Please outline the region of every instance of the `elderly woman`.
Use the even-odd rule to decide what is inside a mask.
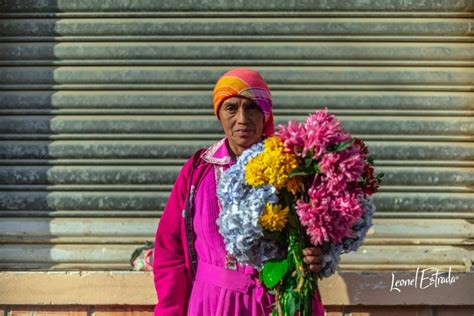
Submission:
[[[224,130],[225,137],[208,148],[199,150],[186,162],[177,178],[166,206],[157,231],[155,242],[154,280],[158,298],[158,303],[155,308],[155,315],[204,315],[267,315],[271,313],[273,298],[258,281],[258,272],[252,267],[233,262],[227,255],[224,242],[216,223],[219,213],[219,204],[216,194],[216,188],[220,174],[235,163],[237,157],[247,148],[273,134],[274,130],[271,95],[267,84],[258,72],[247,68],[238,68],[225,73],[218,81],[213,93],[214,111]],[[304,260],[314,272],[320,271],[320,248],[307,248],[303,250]],[[313,301],[313,315],[324,315],[324,313],[318,294]]]

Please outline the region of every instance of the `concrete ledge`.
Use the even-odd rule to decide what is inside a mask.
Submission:
[[[156,299],[153,283],[152,273],[118,271],[110,272],[44,272],[0,272],[0,305],[155,305]],[[422,285],[428,287],[420,289],[420,282],[422,277],[421,270],[417,277],[417,286],[397,286],[400,292],[392,288],[392,280],[407,283],[416,277],[416,272],[393,272],[376,272],[372,273],[360,272],[342,272],[322,281],[320,285],[324,305],[370,305],[374,306],[407,305],[473,305],[474,273],[470,272],[460,273],[451,273],[451,284],[447,283],[430,284],[430,279],[424,279]],[[425,273],[424,277],[431,276],[432,270],[429,274]]]

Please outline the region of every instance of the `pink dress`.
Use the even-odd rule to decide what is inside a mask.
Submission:
[[[204,159],[214,164],[214,168],[206,174],[197,188],[195,198],[195,207],[194,228],[196,235],[195,244],[198,260],[197,270],[188,307],[188,315],[196,316],[219,315],[267,315],[271,313],[273,302],[270,295],[258,283],[258,272],[249,266],[243,266],[236,264],[235,269],[226,268],[226,253],[224,241],[218,230],[216,222],[220,210],[216,194],[216,184],[221,173],[235,163],[227,151],[226,138],[208,149],[203,155]]]
[[[257,283],[257,271],[247,266],[237,266],[236,270],[226,269],[226,254],[224,245],[215,222],[219,212],[219,208],[215,192],[216,178],[233,163],[227,148],[227,139],[223,139],[209,148],[194,159],[194,155],[185,163],[176,180],[167,203],[155,236],[154,262],[153,267],[154,283],[158,301],[154,311],[154,316],[213,315],[262,315],[270,313],[273,298]],[[188,232],[185,213],[186,200],[191,186],[198,184],[198,179],[203,179],[204,183],[197,188],[194,211],[195,215],[193,223],[196,236],[195,245],[198,261],[197,271],[194,275],[193,262],[189,248]],[[313,315],[324,316],[324,307],[316,295],[313,304]],[[201,161],[200,167],[192,172],[193,161]]]

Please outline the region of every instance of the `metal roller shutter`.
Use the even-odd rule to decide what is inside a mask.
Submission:
[[[474,156],[472,116],[474,101],[473,1],[439,1],[391,0],[357,1],[207,1],[97,1],[13,0],[0,2],[0,236],[0,270],[45,269],[128,269],[128,259],[134,248],[153,238],[157,223],[175,177],[186,159],[199,147],[211,144],[222,136],[220,126],[212,114],[211,95],[214,83],[221,74],[231,67],[246,66],[260,70],[272,89],[277,123],[302,118],[314,109],[326,106],[342,120],[346,129],[368,141],[379,169],[386,174],[383,188],[376,198],[378,210],[369,238],[358,253],[343,256],[342,270],[411,270],[420,265],[452,266],[453,270],[468,271],[472,264]]]

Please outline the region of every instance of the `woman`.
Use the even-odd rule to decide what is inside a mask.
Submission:
[[[155,306],[155,315],[191,315],[195,316],[224,315],[268,315],[272,309],[273,298],[258,281],[258,272],[251,267],[238,264],[227,255],[223,239],[219,233],[216,221],[219,214],[219,204],[216,194],[216,188],[220,175],[235,162],[238,156],[247,148],[274,133],[271,93],[266,83],[258,72],[247,68],[238,68],[225,73],[218,81],[213,93],[214,111],[222,126],[225,134],[224,138],[207,149],[201,149],[186,162],[177,178],[166,206],[155,238],[154,280],[159,303]],[[314,272],[320,271],[320,248],[307,248],[303,250],[304,260]],[[313,307],[313,315],[323,315],[324,313],[319,297],[315,296]]]

